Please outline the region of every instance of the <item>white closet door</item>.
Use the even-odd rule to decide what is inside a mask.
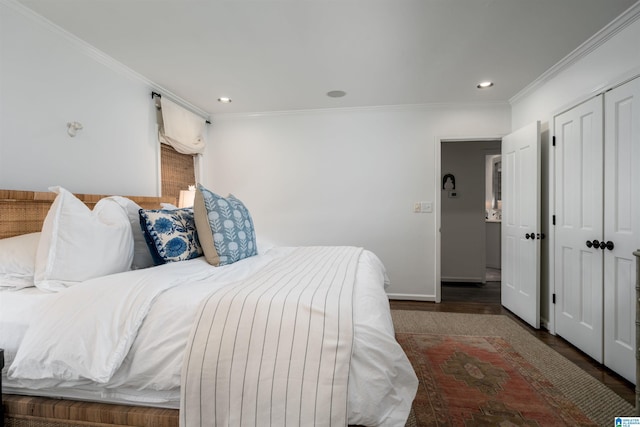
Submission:
[[[502,273],[501,296],[502,305],[537,329],[540,323],[540,177],[540,122],[535,122],[502,138]]]
[[[556,220],[554,249],[555,253],[556,333],[569,341],[599,362],[603,362],[603,288],[602,283],[603,251],[593,246],[593,240],[601,241],[603,234],[603,161],[602,96],[598,96],[554,118],[554,133],[556,138],[555,159],[556,194],[555,211]]]
[[[640,77],[632,81],[605,93],[605,168],[604,239],[614,244],[612,249],[604,248],[604,265],[605,355],[604,364],[627,379],[635,383],[635,277],[636,273],[634,251],[640,249]]]

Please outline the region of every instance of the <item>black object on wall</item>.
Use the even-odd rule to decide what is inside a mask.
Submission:
[[[446,174],[443,176],[442,183],[442,189],[445,190],[454,190],[456,189],[455,178],[453,174]]]

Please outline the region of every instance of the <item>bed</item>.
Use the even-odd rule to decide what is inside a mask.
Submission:
[[[273,425],[327,425],[404,425],[417,389],[417,379],[394,335],[385,288],[389,284],[382,263],[374,254],[361,248],[331,247],[298,248],[258,246],[257,253],[214,268],[209,257],[199,256],[146,268],[131,269],[84,279],[61,289],[15,286],[0,291],[0,345],[5,355],[2,383],[6,425],[139,426],[201,425],[264,425],[267,413]],[[43,225],[57,194],[0,190],[0,237],[29,236],[48,227]],[[162,199],[129,197],[141,209],[158,209]],[[107,196],[77,195],[73,196],[92,209]],[[275,295],[288,295],[283,303]],[[135,233],[135,220],[129,223]]]

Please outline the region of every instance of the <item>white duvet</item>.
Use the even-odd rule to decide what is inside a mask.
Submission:
[[[59,396],[74,396],[73,390],[87,390],[89,400],[128,401],[141,404],[152,403],[160,406],[179,407],[178,401],[183,353],[196,311],[202,299],[217,287],[248,277],[271,261],[290,252],[292,248],[274,248],[264,254],[246,259],[224,267],[213,268],[202,258],[102,277],[86,281],[57,294],[49,294],[30,288],[18,291],[0,291],[0,348],[5,348],[5,364],[8,368],[5,391],[29,394],[47,394],[53,392]],[[381,263],[374,254],[365,250],[359,261],[354,292],[354,334],[353,353],[349,379],[349,424],[399,426],[404,424],[417,388],[417,379],[403,351],[396,342],[384,287],[386,277]]]

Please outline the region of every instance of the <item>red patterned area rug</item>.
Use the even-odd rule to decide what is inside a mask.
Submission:
[[[397,338],[412,363],[420,381],[419,390],[413,407],[417,426],[447,425],[460,426],[581,426],[596,425],[573,403],[561,393],[534,367],[521,356],[503,339],[498,337],[458,336],[423,334],[397,334]]]
[[[498,315],[392,310],[393,323],[399,341],[413,365],[420,382],[416,399],[406,427],[445,426],[491,426],[495,425],[516,426],[580,426],[593,425],[612,426],[616,417],[632,417],[635,413],[634,406],[560,354],[535,337],[515,321],[504,315]]]

